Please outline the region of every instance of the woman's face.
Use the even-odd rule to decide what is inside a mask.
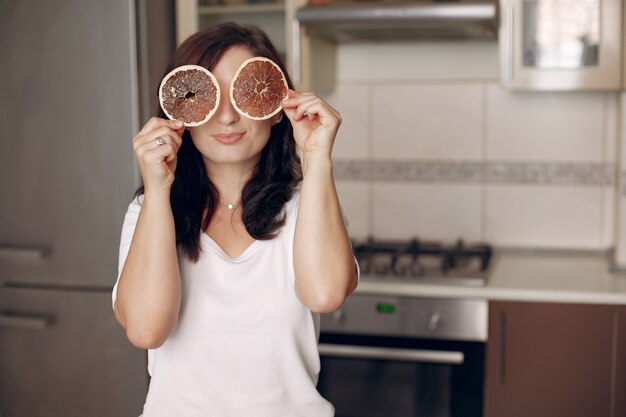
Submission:
[[[217,111],[207,122],[200,126],[189,128],[193,143],[203,156],[206,165],[231,164],[243,164],[251,168],[255,166],[259,159],[261,151],[268,142],[272,125],[278,120],[278,115],[267,120],[260,121],[249,119],[239,114],[231,104],[229,96],[230,84],[238,68],[245,60],[254,56],[245,46],[234,46],[225,52],[212,71],[218,81],[221,92],[220,102]]]

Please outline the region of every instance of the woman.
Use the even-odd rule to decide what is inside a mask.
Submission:
[[[132,141],[143,182],[125,217],[120,248],[120,275],[112,294],[115,315],[134,346],[149,350],[150,385],[143,416],[323,417],[335,415],[333,408],[315,389],[320,366],[317,345],[319,313],[336,310],[357,285],[358,274],[332,179],[331,150],[341,119],[337,112],[314,94],[289,91],[289,97],[283,101],[283,111],[269,120],[257,121],[242,117],[232,106],[228,97],[229,85],[240,63],[253,56],[265,56],[285,68],[268,38],[260,29],[228,23],[194,34],[176,50],[166,71],[188,63],[206,67],[217,77],[222,96],[218,110],[206,124],[185,130],[180,122],[163,119],[163,114],[148,121]]]

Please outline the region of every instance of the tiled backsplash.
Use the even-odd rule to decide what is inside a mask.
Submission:
[[[618,94],[611,92],[577,92],[557,93],[508,91],[498,84],[497,44],[490,42],[422,42],[418,43],[340,45],[338,51],[339,81],[336,91],[324,97],[341,112],[344,120],[334,148],[335,172],[340,197],[352,237],[363,238],[369,235],[388,238],[419,237],[423,239],[482,241],[504,246],[603,249],[614,245],[614,190],[617,185]]]

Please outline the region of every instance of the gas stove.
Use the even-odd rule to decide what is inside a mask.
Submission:
[[[414,284],[427,283],[481,286],[486,283],[492,252],[491,246],[480,243],[467,244],[460,240],[449,244],[423,241],[416,238],[402,241],[394,241],[369,238],[363,241],[353,241],[353,246],[361,271],[361,283],[361,290],[349,296],[339,310],[321,315],[319,349],[322,371],[317,385],[319,392],[336,406],[336,416],[415,416],[444,416],[449,417],[482,416],[485,380],[485,364],[488,327],[488,301],[482,297],[446,297],[443,291],[433,297],[434,291],[411,291]],[[346,395],[346,386],[361,396]],[[376,377],[363,379],[364,374]]]
[[[449,244],[438,242],[422,241],[416,238],[407,240],[383,240],[370,237],[364,241],[352,241],[353,248],[361,270],[361,277],[365,280],[378,280],[401,281],[412,283],[423,283],[478,286],[484,286],[488,275],[492,251],[492,246],[482,243],[467,244],[461,239]]]

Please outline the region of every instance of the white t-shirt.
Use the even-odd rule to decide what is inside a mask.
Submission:
[[[316,387],[320,366],[317,344],[319,333],[319,314],[312,313],[295,295],[294,285],[293,246],[296,218],[300,196],[298,190],[286,205],[286,222],[275,239],[265,241],[255,240],[239,257],[231,258],[204,232],[200,237],[201,256],[195,264],[179,253],[182,290],[181,308],[177,327],[161,347],[148,351],[148,371],[152,377],[142,417],[334,417],[334,407],[317,392]],[[143,198],[139,197],[130,204],[124,221],[120,249],[120,273],[126,259]],[[112,295],[115,303],[117,282]]]

